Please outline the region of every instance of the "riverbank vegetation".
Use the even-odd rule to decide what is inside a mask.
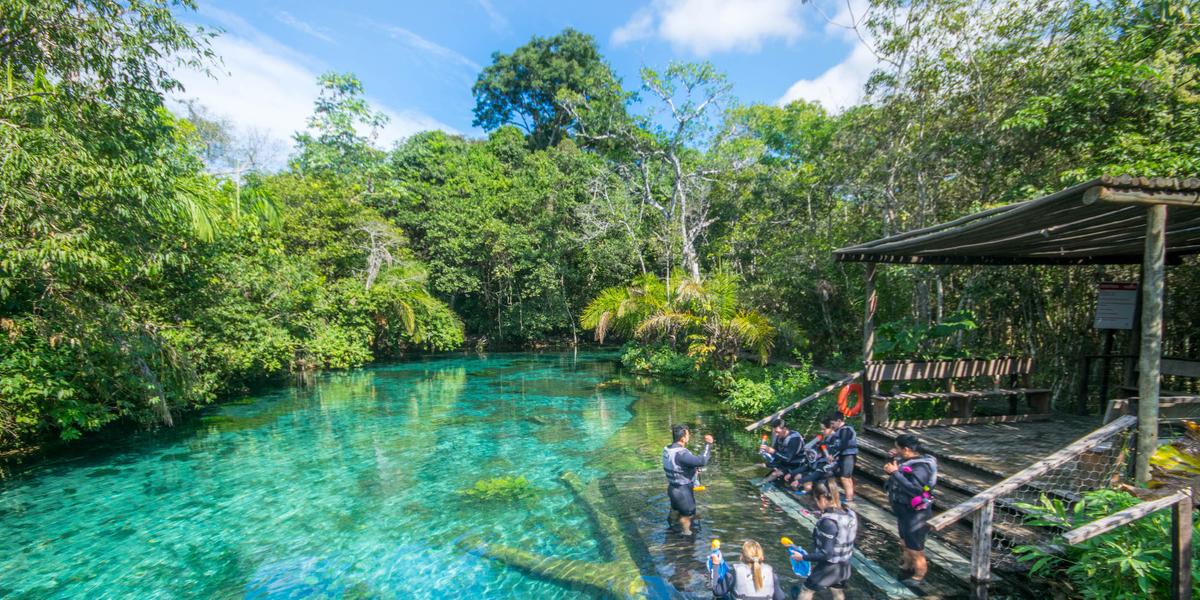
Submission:
[[[767,359],[852,369],[861,346],[861,267],[832,262],[830,250],[1056,190],[1101,174],[1186,176],[1200,173],[1200,69],[1193,3],[1057,0],[1046,2],[875,1],[866,14],[834,16],[866,40],[878,64],[860,103],[835,112],[803,100],[780,106],[738,103],[732,84],[709,64],[676,63],[644,69],[635,82],[617,77],[590,36],[570,29],[495,55],[473,87],[480,138],[427,131],[384,149],[374,135],[387,119],[366,102],[364,84],[351,74],[324,74],[310,122],[298,133],[285,167],[269,159],[270,147],[196,105],[167,105],[166,97],[188,97],[171,74],[177,68],[215,69],[207,32],[178,20],[192,3],[33,0],[0,12],[0,58],[6,75],[0,101],[0,447],[78,436],[117,420],[170,424],[178,413],[268,378],[442,349],[535,347],[556,343],[637,343],[625,351],[628,363],[650,374],[704,373],[737,412],[766,412],[813,384],[811,371],[754,366]],[[1099,346],[1087,310],[1097,281],[1136,277],[1125,267],[1007,268],[925,266],[880,270],[880,334],[905,353],[1034,355],[1046,384],[1063,393],[1079,357]],[[1200,353],[1200,274],[1191,260],[1169,273],[1165,352],[1183,356]],[[977,325],[934,336],[969,312]]]

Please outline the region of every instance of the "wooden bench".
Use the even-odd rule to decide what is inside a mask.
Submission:
[[[1170,376],[1195,379],[1200,379],[1200,361],[1174,358],[1162,358],[1160,365],[1160,372],[1162,376]],[[1118,387],[1117,399],[1136,397],[1139,393],[1139,386],[1126,384]],[[1160,390],[1160,397],[1173,396],[1188,396],[1194,394],[1184,391]]]
[[[1034,368],[1032,358],[1009,358],[995,359],[965,359],[922,361],[870,361],[864,366],[863,379],[864,398],[871,402],[872,418],[868,425],[875,425],[888,420],[888,404],[893,400],[927,400],[944,399],[950,402],[950,418],[955,419],[971,418],[977,399],[992,397],[1004,397],[1009,399],[1010,413],[1016,413],[1019,398],[1026,397],[1032,414],[1045,414],[1050,412],[1050,389],[1030,388],[1030,377]],[[893,391],[885,393],[875,392],[879,383],[915,381],[922,380],[942,381],[946,391],[924,392]],[[955,390],[955,380],[980,378],[985,377],[992,379],[992,388],[977,390]],[[1008,377],[1008,386],[1001,387],[1002,377]]]

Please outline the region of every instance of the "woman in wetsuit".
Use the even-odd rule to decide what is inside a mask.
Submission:
[[[895,460],[885,464],[884,468],[889,477],[885,485],[887,489],[892,511],[897,517],[898,532],[902,541],[901,574],[905,584],[914,587],[922,585],[928,568],[924,548],[929,529],[928,521],[932,516],[932,493],[937,481],[937,463],[934,457],[925,453],[916,436],[905,434],[896,437],[891,453]]]
[[[804,585],[798,600],[811,600],[817,591],[830,590],[833,600],[843,600],[845,584],[851,577],[851,559],[857,534],[858,523],[856,514],[839,503],[837,490],[830,486],[828,479],[814,482],[812,489],[813,498],[821,514],[813,530],[813,545],[808,554],[802,556],[793,551],[793,560],[808,560],[811,564],[811,572]]]

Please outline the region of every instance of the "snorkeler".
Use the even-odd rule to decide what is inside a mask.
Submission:
[[[828,589],[835,600],[844,599],[844,588],[851,575],[850,559],[853,553],[858,527],[857,515],[851,510],[839,504],[836,489],[830,486],[828,480],[815,482],[812,489],[813,498],[821,514],[813,530],[813,547],[805,556],[791,550],[793,560],[808,560],[811,564],[811,571],[799,596],[799,600],[811,600],[816,592]]]
[[[685,448],[690,439],[690,432],[685,425],[679,424],[671,427],[673,443],[663,449],[662,462],[668,483],[668,492],[671,508],[668,518],[668,524],[673,527],[677,521],[683,535],[692,535],[692,524],[696,511],[696,504],[693,489],[696,484],[698,469],[708,463],[714,438],[706,433],[704,437],[705,447],[699,456],[693,454]]]
[[[761,483],[765,485],[786,474],[797,467],[802,460],[804,441],[800,433],[789,429],[784,419],[775,419],[772,423],[773,432],[775,437],[774,443],[768,446],[764,443],[759,450],[770,458],[765,465],[772,471]]]
[[[842,502],[848,505],[854,502],[854,488],[853,475],[858,452],[858,445],[856,433],[852,427],[846,425],[844,415],[840,412],[835,412],[821,422],[825,428],[824,437],[828,444],[832,457],[832,473],[838,480],[844,494]]]
[[[906,578],[901,583],[915,587],[922,585],[928,568],[924,548],[929,529],[928,521],[932,516],[932,493],[937,481],[937,463],[934,457],[926,454],[917,437],[909,433],[896,437],[891,453],[894,459],[883,466],[889,477],[885,485],[893,513],[897,516],[898,532],[902,541],[901,575]]]

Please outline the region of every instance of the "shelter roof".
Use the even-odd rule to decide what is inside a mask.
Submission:
[[[1200,253],[1200,179],[1147,178],[1127,176],[1104,176],[1041,198],[1000,206],[944,223],[837,250],[833,253],[838,261],[913,264],[1136,264],[1142,262],[1146,224],[1146,207],[1158,204],[1167,205],[1166,249],[1168,262],[1178,262],[1184,255]]]

